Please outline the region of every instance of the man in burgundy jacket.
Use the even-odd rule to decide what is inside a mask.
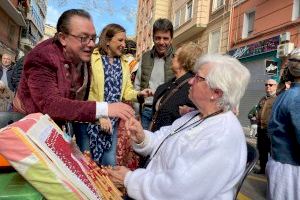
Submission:
[[[48,115],[57,122],[71,121],[94,122],[101,117],[119,117],[125,119],[133,116],[134,112],[128,105],[121,103],[116,103],[108,104],[105,102],[100,102],[84,101],[87,96],[89,83],[89,63],[92,52],[95,45],[96,35],[94,26],[91,17],[86,11],[79,9],[73,9],[64,12],[59,19],[57,25],[57,32],[54,38],[49,39],[37,45],[26,57],[19,87],[14,102],[14,109],[25,114],[40,112]]]

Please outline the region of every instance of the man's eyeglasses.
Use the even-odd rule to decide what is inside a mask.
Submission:
[[[85,45],[89,44],[91,40],[95,43],[97,38],[97,35],[87,36],[78,36],[71,34],[67,34],[74,37],[80,40],[81,44],[84,45]]]
[[[269,86],[271,87],[276,84],[265,84],[265,87]]]

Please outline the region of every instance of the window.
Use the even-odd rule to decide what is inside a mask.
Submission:
[[[293,5],[293,6],[292,20],[295,20],[299,18],[300,16],[300,0],[294,0]]]
[[[192,4],[193,6],[192,1],[189,1],[186,5],[186,21],[190,20],[192,18],[193,10],[192,6]]]
[[[208,53],[219,53],[220,45],[221,28],[218,29],[213,31],[209,34],[209,44]]]
[[[174,27],[176,30],[180,25],[180,10],[178,10],[175,12]]]
[[[149,17],[149,23],[152,19],[153,15],[152,10],[150,10]]]
[[[212,10],[214,11],[223,6],[224,4],[224,0],[213,0],[213,6],[212,4],[213,8]]]
[[[253,11],[251,12],[245,13],[244,18],[243,29],[242,38],[246,38],[250,36],[253,33],[254,29],[255,15],[255,11]]]
[[[8,40],[9,42],[13,42],[16,30],[16,26],[10,21],[9,23],[8,30]]]
[[[181,10],[180,13],[180,26],[186,22],[186,5],[183,5],[180,10]]]

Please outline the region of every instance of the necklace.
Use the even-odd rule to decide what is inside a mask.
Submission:
[[[192,117],[184,123],[179,127],[172,132],[166,137],[164,139],[160,144],[153,155],[151,159],[156,155],[158,151],[161,147],[164,142],[169,138],[174,135],[180,132],[189,128],[191,129],[196,127],[197,126],[198,126],[204,121],[209,118],[214,116],[223,112],[223,110],[222,109],[204,117],[199,120],[192,122],[192,121],[197,115],[198,117],[200,113],[197,113]]]

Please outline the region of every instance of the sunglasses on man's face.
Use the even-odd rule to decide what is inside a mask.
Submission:
[[[265,87],[269,86],[271,87],[276,84],[265,84]]]

